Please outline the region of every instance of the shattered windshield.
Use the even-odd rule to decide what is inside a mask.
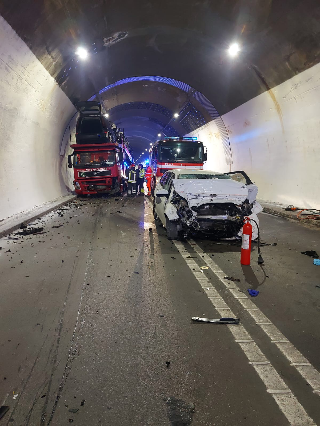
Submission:
[[[159,148],[159,161],[162,162],[171,162],[169,163],[179,162],[196,163],[203,162],[203,148],[202,144],[195,143],[191,142],[173,142],[162,144]]]
[[[200,174],[182,174],[178,175],[178,179],[187,179],[191,180],[196,179],[231,179],[231,177],[227,175],[223,174],[218,174],[220,173],[214,174],[208,174],[202,173]]]
[[[98,152],[79,152],[74,154],[74,167],[109,167],[115,165],[115,151],[100,151]]]

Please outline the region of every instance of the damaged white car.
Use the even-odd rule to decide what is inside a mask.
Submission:
[[[253,234],[251,239],[256,239],[258,235],[259,220],[257,214],[262,211],[262,207],[256,200],[258,189],[251,181],[244,171],[221,173],[205,170],[168,170],[161,178],[155,189],[155,193],[153,211],[155,219],[161,222],[166,229],[168,238],[173,239],[195,234],[200,234],[219,239],[241,237],[245,217],[252,219]]]

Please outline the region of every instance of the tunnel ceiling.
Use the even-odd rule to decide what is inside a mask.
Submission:
[[[107,85],[125,77],[144,75],[157,75],[169,77],[185,82],[208,97],[222,115],[264,91],[277,85],[318,62],[320,55],[320,0],[141,0],[134,2],[130,0],[48,0],[39,1],[29,0],[1,0],[0,13],[9,23],[56,80],[72,101],[87,99]],[[238,41],[244,49],[236,60],[226,56],[227,46],[234,41]],[[74,52],[79,45],[87,46],[91,57],[85,62],[77,62]]]
[[[0,4],[0,12],[57,82],[74,104],[79,100],[86,100],[96,94],[119,125],[126,128],[127,133],[138,151],[147,146],[149,140],[162,128],[167,126],[168,135],[180,134],[213,119],[203,104],[209,100],[221,115],[279,84],[319,62],[320,54],[320,0],[141,0],[137,1],[127,0],[2,0]],[[183,90],[171,87],[160,82],[128,84],[105,91],[101,89],[132,76],[161,76],[183,82],[199,95],[193,98]],[[241,46],[241,51],[237,58],[229,58],[227,49],[231,42],[238,42]],[[80,61],[74,52],[80,45],[89,49],[89,58],[85,61]],[[173,115],[177,108],[183,113],[178,122],[172,121],[163,113],[166,107]],[[201,94],[206,97],[204,103],[196,101]],[[124,108],[115,108],[124,103]]]

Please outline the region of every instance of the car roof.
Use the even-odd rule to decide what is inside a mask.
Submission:
[[[183,174],[206,174],[219,175],[219,174],[223,175],[224,173],[214,171],[210,170],[189,169],[176,169],[174,170],[169,170],[172,172],[177,176]]]

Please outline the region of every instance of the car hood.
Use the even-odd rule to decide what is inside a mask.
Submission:
[[[240,183],[230,179],[201,179],[197,180],[178,179],[173,180],[175,191],[182,197],[188,201],[190,207],[197,206],[208,203],[231,203],[240,204],[248,198],[248,190],[246,186]]]

